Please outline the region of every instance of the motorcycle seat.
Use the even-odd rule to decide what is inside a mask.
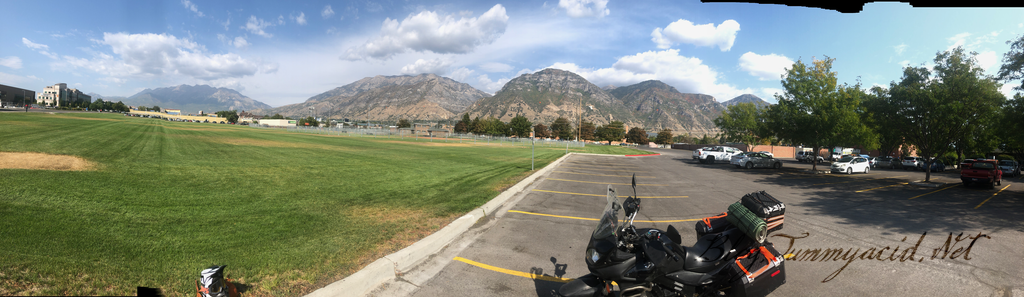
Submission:
[[[726,234],[719,233],[709,234],[702,237],[691,247],[682,247],[685,251],[684,269],[688,271],[703,273],[714,271],[722,265],[727,264],[724,260],[726,254],[732,247]]]

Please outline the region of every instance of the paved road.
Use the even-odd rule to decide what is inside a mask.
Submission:
[[[587,241],[604,204],[605,185],[612,184],[623,197],[630,193],[629,174],[637,174],[638,193],[644,200],[637,226],[664,228],[671,224],[681,231],[683,243],[694,243],[693,224],[699,218],[719,214],[744,194],[763,189],[787,204],[785,227],[769,236],[779,250],[793,255],[787,262],[787,282],[771,296],[1024,296],[1024,202],[1024,178],[1010,178],[994,189],[961,186],[955,172],[934,173],[933,180],[953,183],[944,187],[930,188],[908,184],[924,178],[924,172],[880,169],[866,174],[842,175],[813,175],[802,172],[810,165],[787,161],[782,169],[737,169],[727,163],[699,164],[691,159],[690,151],[649,149],[663,155],[647,157],[626,157],[574,155],[528,188],[517,203],[454,244],[419,273],[409,274],[409,283],[392,285],[377,296],[550,296],[565,280],[588,273],[583,258]],[[823,254],[827,248],[857,255],[854,260],[814,257],[815,250]],[[948,238],[950,248],[940,250]]]

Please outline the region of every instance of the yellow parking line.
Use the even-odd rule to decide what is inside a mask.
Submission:
[[[548,214],[536,213],[514,210],[510,210],[507,212],[526,214],[531,215],[551,217],[571,219],[593,221],[597,221],[600,219],[592,218],[587,218],[567,216],[556,215]],[[668,220],[654,221],[640,220],[636,220],[633,222],[648,223],[670,223],[681,222],[698,221],[702,219],[683,219],[681,220]]]
[[[637,173],[646,173],[646,171],[640,171],[621,169],[599,168],[586,168],[582,167],[566,166],[560,166],[557,168],[569,168],[574,169],[591,170],[612,171],[619,171]]]
[[[916,196],[910,198],[907,200],[910,200],[923,196],[941,191],[958,186],[958,184],[954,185],[947,187],[934,191]]]
[[[560,173],[572,174],[583,175],[600,176],[621,177],[631,177],[631,175],[608,175],[600,174],[580,173],[561,171],[553,171],[551,172]],[[657,178],[654,176],[638,176],[636,177],[647,178]]]
[[[906,177],[904,176],[898,176],[894,177],[879,178],[867,179],[863,179],[855,177],[849,177],[847,178],[858,179],[856,180],[842,182],[828,183],[812,184],[812,186],[815,185],[821,185],[836,184],[854,182],[859,181],[878,180],[885,179],[889,179],[901,177]]]
[[[575,280],[571,278],[566,278],[544,275],[539,275],[532,273],[523,272],[501,268],[481,263],[460,257],[456,257],[452,259],[481,268],[510,275],[533,279],[566,283]]]
[[[548,178],[547,180],[561,181],[572,182],[584,183],[599,184],[620,185],[630,185],[632,184],[622,183],[618,183],[598,182],[582,181],[574,180],[560,179]],[[672,185],[650,184],[637,184],[637,186],[670,186]]]
[[[991,196],[975,207],[974,209],[977,209],[985,203],[997,195],[1010,186],[1009,183],[1008,185],[1004,187],[996,193]]]
[[[864,192],[872,190],[878,189],[895,186],[900,185],[905,185],[909,183],[898,183],[900,184],[895,184],[886,186],[869,189],[857,191],[854,191],[857,193]]]
[[[565,192],[546,190],[535,189],[532,191],[542,192],[562,194],[575,195],[585,196],[589,196],[606,197],[606,194],[600,195],[602,194],[593,194],[577,193]],[[639,198],[688,198],[688,196],[636,196]]]

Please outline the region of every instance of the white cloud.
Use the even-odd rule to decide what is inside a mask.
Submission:
[[[13,74],[3,73],[5,72],[0,72],[0,81],[4,82],[4,84],[15,86],[22,85],[33,84],[37,83],[42,80],[37,77],[31,75],[26,77]]]
[[[902,54],[908,47],[909,46],[901,42],[901,44],[894,47],[895,51],[896,51],[897,55],[902,55]]]
[[[777,88],[761,88],[760,91],[759,97],[768,102],[773,103],[777,102],[777,101],[773,95],[777,94],[781,95],[785,93],[785,90]]]
[[[192,3],[188,0],[182,0],[181,3],[188,9],[195,13],[200,17],[202,17],[205,15],[200,11],[199,11],[196,5]]]
[[[255,16],[251,16],[245,26],[240,28],[245,29],[252,33],[269,38],[272,37],[272,34],[266,33],[263,29],[269,26],[273,26],[273,24],[257,18]]]
[[[47,45],[34,43],[29,40],[26,38],[22,38],[22,40],[23,44],[32,49],[39,50],[48,50],[48,46]]]
[[[592,17],[601,18],[610,14],[610,10],[606,8],[608,0],[559,0],[559,6],[565,9],[567,14],[571,17],[577,18],[586,17]]]
[[[284,25],[285,23],[285,17],[284,19],[283,15],[279,15],[278,21],[278,25]]]
[[[908,60],[904,60],[897,63],[903,67],[909,67],[910,65],[910,61]]]
[[[972,34],[965,32],[964,33],[960,33],[946,39],[953,44],[949,46],[946,51],[949,51],[959,46],[961,46],[965,45],[966,41],[966,39]]]
[[[782,55],[773,54],[765,55],[759,55],[752,52],[748,52],[739,57],[739,64],[741,69],[748,72],[751,75],[759,78],[759,80],[781,80],[781,76],[785,71],[786,68],[791,68],[794,63],[791,59]]]
[[[304,12],[299,12],[301,13],[297,16],[293,16],[292,18],[297,24],[302,25],[306,25],[307,23],[307,21],[305,17]]]
[[[489,62],[480,65],[479,68],[487,72],[509,72],[514,68],[511,66],[506,64],[494,62]]]
[[[743,94],[754,93],[752,89],[738,89],[730,85],[717,83],[718,73],[713,70],[699,59],[690,57],[680,56],[677,48],[661,51],[650,51],[623,57],[614,63],[611,68],[592,69],[580,67],[571,63],[556,63],[550,67],[569,71],[579,74],[597,86],[611,85],[622,86],[629,85],[649,80],[659,80],[675,87],[682,93],[699,93],[712,95],[721,102]]]
[[[684,43],[709,47],[718,46],[721,51],[729,51],[734,43],[737,33],[740,29],[739,23],[734,20],[727,20],[716,27],[713,23],[699,25],[695,25],[691,22],[686,20],[681,19],[671,23],[663,29],[658,27],[651,33],[652,39],[660,49],[667,49],[677,43]]]
[[[321,14],[324,19],[326,19],[334,15],[335,14],[333,10],[330,5],[326,5],[324,9],[322,10]]]
[[[22,61],[19,57],[15,56],[10,56],[8,57],[4,57],[0,58],[0,66],[3,66],[14,69],[18,69],[22,68]]]
[[[229,26],[231,22],[229,17],[224,23],[221,24],[224,26],[225,31],[229,30]]]
[[[63,69],[68,65],[75,67],[88,69],[115,79],[110,81],[118,82],[127,77],[163,77],[177,75],[203,80],[210,80],[250,76],[261,70],[265,73],[277,70],[275,65],[245,59],[235,54],[208,54],[203,46],[187,39],[182,39],[166,34],[143,34],[105,33],[103,40],[93,40],[98,43],[110,46],[112,53],[117,57],[102,53],[98,53],[91,59],[63,56],[61,61],[52,62],[51,67]]]
[[[505,85],[511,79],[507,78],[501,78],[497,80],[491,80],[485,73],[477,77],[477,85],[481,86],[483,91],[493,95]]]
[[[238,36],[231,42],[230,43],[237,48],[243,48],[247,47],[251,44],[247,42],[245,38]]]
[[[992,67],[999,63],[999,59],[995,51],[985,51],[980,53],[976,56],[978,64],[984,71],[988,71]]]
[[[468,53],[480,44],[490,44],[504,33],[508,19],[503,5],[497,4],[477,18],[461,18],[457,19],[452,15],[442,16],[432,11],[425,11],[414,15],[410,15],[400,22],[389,18],[383,22],[379,37],[368,41],[362,45],[348,49],[340,59],[353,61],[373,58],[387,60],[393,56],[410,50],[418,52],[451,53]]]
[[[440,58],[427,60],[419,59],[411,64],[404,66],[401,70],[401,74],[407,74],[416,75],[424,73],[445,74],[448,70],[448,69],[453,62],[452,60]]]
[[[461,82],[465,82],[465,79],[471,75],[474,71],[464,67],[461,67],[457,69],[450,72],[447,76],[448,77],[454,80]]]

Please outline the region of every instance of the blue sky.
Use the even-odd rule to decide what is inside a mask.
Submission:
[[[711,94],[721,102],[749,92],[774,103],[773,93],[782,92],[779,75],[794,61],[831,56],[840,82],[885,85],[901,76],[903,65],[931,65],[936,53],[958,45],[978,53],[978,64],[994,75],[1009,47],[1006,42],[1024,34],[1024,8],[915,8],[903,3],[868,3],[860,14],[845,14],[823,9],[777,5],[659,1],[573,0],[496,2],[470,1],[16,1],[0,0],[6,12],[0,23],[0,83],[39,91],[57,82],[107,96],[130,96],[144,89],[197,83],[232,88],[254,99],[276,106],[302,102],[315,95],[369,76],[437,73],[494,94],[508,81],[520,75],[551,67],[572,71],[600,86],[622,86],[656,78],[684,92]],[[1011,95],[1010,86],[1004,86],[1003,94]]]

